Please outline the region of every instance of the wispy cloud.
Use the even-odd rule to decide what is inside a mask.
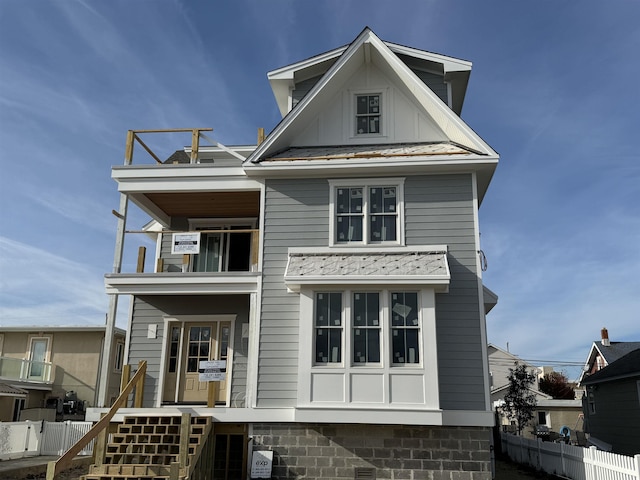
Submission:
[[[107,298],[104,292],[102,275],[92,267],[74,261],[5,237],[0,237],[0,318],[0,325],[49,324],[103,324],[107,306]]]

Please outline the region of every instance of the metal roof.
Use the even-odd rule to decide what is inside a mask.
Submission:
[[[0,383],[0,396],[24,396],[28,393],[26,390],[19,388],[14,387],[4,383]]]
[[[309,147],[292,147],[262,160],[263,162],[278,161],[313,160],[325,160],[359,158],[420,157],[442,155],[468,155],[475,153],[468,149],[448,142],[441,142],[437,143],[418,143],[383,145],[352,145]]]
[[[289,252],[289,259],[284,278],[289,289],[298,290],[302,284],[311,285],[352,284],[356,285],[407,284],[432,285],[438,287],[440,291],[447,291],[450,278],[446,252],[413,250],[404,252],[339,252],[333,253]]]

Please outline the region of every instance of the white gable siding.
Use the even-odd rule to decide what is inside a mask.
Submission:
[[[322,110],[309,122],[305,130],[293,139],[291,146],[313,146],[347,144],[361,144],[446,141],[447,137],[426,112],[411,100],[411,94],[405,85],[395,84],[379,69],[374,64],[363,64],[323,106]],[[355,135],[355,96],[359,93],[380,93],[382,97],[382,135],[369,136]]]

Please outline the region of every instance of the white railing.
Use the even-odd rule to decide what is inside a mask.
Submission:
[[[27,421],[23,422],[0,422],[0,460],[4,460],[43,455],[61,455],[73,445],[91,428],[93,422],[80,422],[68,421],[64,422]],[[90,443],[79,455],[92,455],[93,443]]]
[[[22,359],[7,357],[0,357],[0,379],[29,382],[46,383],[52,383],[52,363],[48,362],[39,362]]]
[[[632,457],[597,450],[596,447],[585,448],[562,443],[544,442],[540,439],[529,439],[506,433],[501,433],[502,450],[515,462],[527,465],[539,470],[574,480],[640,480],[640,454]]]

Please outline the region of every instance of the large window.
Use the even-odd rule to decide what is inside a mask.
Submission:
[[[379,295],[376,291],[367,293],[353,293],[352,314],[353,348],[353,363],[380,363],[380,314]]]
[[[421,363],[421,325],[417,292],[397,292],[346,291],[342,292],[316,292],[314,300],[315,365],[342,364],[343,357],[353,365],[394,365],[417,364]],[[346,331],[343,319],[349,319]],[[384,336],[389,337],[389,341],[384,340]]]
[[[356,135],[377,134],[381,133],[381,94],[370,94],[368,95],[356,95]]]
[[[401,207],[401,182],[395,183],[387,182],[385,178],[379,183],[369,183],[358,185],[356,181],[350,185],[346,182],[333,182],[333,193],[332,197],[334,218],[332,224],[334,233],[331,243],[338,244],[381,244],[388,243],[401,244],[401,224],[402,220]]]
[[[392,362],[396,364],[412,364],[420,362],[419,346],[420,330],[418,311],[418,303],[417,292],[393,292],[391,295],[391,326],[392,348]]]
[[[314,316],[315,332],[315,360],[317,364],[342,363],[342,293],[338,292],[322,292],[315,295],[315,312]]]

